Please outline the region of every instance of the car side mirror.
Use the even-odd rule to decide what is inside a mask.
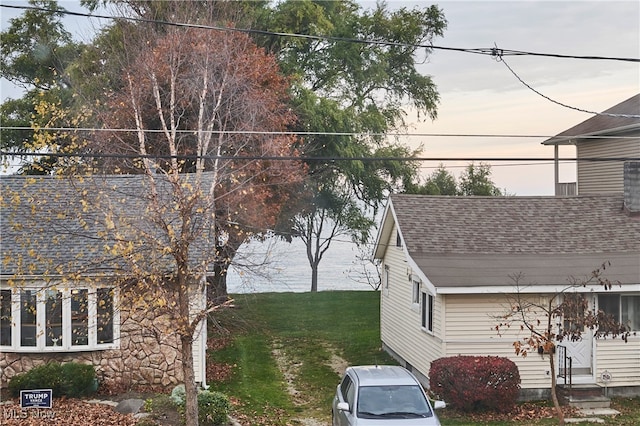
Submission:
[[[349,411],[350,409],[349,403],[345,402],[339,402],[337,405],[337,409],[343,411]]]
[[[433,408],[437,410],[437,409],[441,409],[446,407],[446,403],[444,401],[440,400],[435,400],[434,403]]]

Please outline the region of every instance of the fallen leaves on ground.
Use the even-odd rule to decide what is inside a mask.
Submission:
[[[231,376],[233,372],[233,366],[229,364],[221,363],[216,363],[210,360],[206,364],[206,374],[207,380],[211,383],[215,382],[218,383],[227,381]]]
[[[136,422],[132,415],[126,415],[118,413],[110,406],[98,403],[90,403],[84,400],[59,398],[61,399],[53,399],[52,409],[21,409],[18,403],[1,405],[1,424],[8,426],[41,426],[58,425],[62,426],[75,425],[108,426],[134,426]]]
[[[461,413],[448,407],[442,411],[438,411],[438,415],[442,418],[466,418],[475,422],[519,421],[523,422],[547,418],[555,418],[557,415],[554,407],[541,405],[534,403],[521,403],[507,413],[485,412],[465,413]],[[567,406],[562,407],[565,418],[578,416],[578,408]]]

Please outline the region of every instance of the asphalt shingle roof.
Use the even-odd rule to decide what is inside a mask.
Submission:
[[[502,253],[506,254],[521,253],[591,253],[640,251],[640,217],[630,217],[623,212],[623,194],[567,197],[446,197],[397,194],[390,196],[405,243],[410,253]]]
[[[3,176],[0,180],[0,237],[2,260],[0,264],[0,272],[3,276],[22,275],[36,276],[43,275],[53,276],[81,272],[87,274],[110,274],[125,266],[119,254],[110,252],[108,247],[113,245],[116,239],[129,240],[135,245],[138,252],[144,253],[146,268],[159,270],[172,268],[172,263],[162,248],[169,246],[167,233],[161,230],[163,225],[153,222],[153,215],[148,213],[149,195],[148,183],[143,175],[97,176],[71,179],[47,176]],[[171,210],[171,188],[158,177],[159,199],[166,211],[162,219],[166,224],[176,220],[175,228],[179,229],[178,217]],[[190,245],[190,252],[194,257],[205,252],[202,248],[212,242],[200,240]],[[111,223],[118,234],[113,230],[107,230]]]
[[[521,273],[527,283],[566,285],[569,278],[588,275],[604,263],[611,262],[609,279],[623,283],[640,283],[640,216],[629,216],[623,212],[623,198],[622,194],[564,197],[452,197],[397,194],[391,196],[391,203],[404,244],[411,258],[436,287],[513,286],[513,278]]]
[[[626,128],[630,126],[640,126],[640,118],[636,117],[624,116],[627,115],[640,115],[640,94],[636,94],[628,99],[604,111],[604,113],[614,115],[596,115],[566,130],[551,138],[544,141],[543,144],[552,145],[552,144],[566,142],[580,136],[595,134],[606,134],[611,131]],[[612,116],[617,114],[621,116]]]

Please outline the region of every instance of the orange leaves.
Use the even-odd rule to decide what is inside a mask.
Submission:
[[[3,418],[3,425],[14,426],[74,425],[79,424],[102,426],[132,426],[136,424],[136,419],[131,415],[126,415],[115,412],[112,407],[104,404],[92,403],[76,399],[55,398],[53,402],[51,410],[43,409],[37,409],[21,410],[18,404],[4,405],[3,409],[6,414]]]

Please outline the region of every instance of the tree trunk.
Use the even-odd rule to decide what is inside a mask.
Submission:
[[[192,337],[184,335],[181,338],[182,367],[185,389],[185,414],[186,426],[198,426],[198,413],[197,390],[195,380],[195,374],[193,364]]]
[[[207,277],[207,298],[208,306],[216,306],[226,302],[229,298],[226,279],[227,280],[228,265],[217,263],[214,266],[214,272],[213,276]]]
[[[227,282],[228,270],[240,247],[245,240],[241,239],[238,235],[230,232],[228,241],[223,245],[216,245],[217,259],[212,263],[214,275],[207,278],[207,298],[208,306],[217,306],[229,301]]]
[[[318,263],[316,263],[311,265],[312,272],[311,281],[311,290],[309,290],[313,293],[318,291]]]
[[[557,383],[555,367],[554,353],[550,353],[549,355],[551,378],[551,395],[552,399],[558,418],[558,424],[562,426],[565,424],[564,414],[561,406],[557,397],[556,387]]]

